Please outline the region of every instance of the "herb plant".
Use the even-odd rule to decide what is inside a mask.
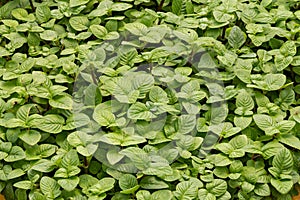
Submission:
[[[287,200],[298,194],[296,189],[300,182],[299,170],[300,166],[300,108],[299,104],[300,86],[300,10],[300,2],[296,0],[257,0],[117,0],[13,0],[0,3],[0,191],[7,200],[60,200],[69,199],[98,200],[106,199],[119,200],[189,200],[272,199]]]

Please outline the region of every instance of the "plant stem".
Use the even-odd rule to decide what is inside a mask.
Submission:
[[[33,4],[33,0],[29,0],[32,11],[35,12],[35,8]]]
[[[163,5],[165,1],[166,0],[161,0],[159,5],[157,9],[157,11],[161,11],[163,7]]]

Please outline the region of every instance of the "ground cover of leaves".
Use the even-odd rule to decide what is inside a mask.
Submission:
[[[135,199],[140,200],[228,200],[232,199],[251,200],[267,199],[289,200],[298,196],[300,160],[300,108],[299,104],[300,86],[300,0],[115,0],[13,0],[0,2],[0,191],[7,200],[65,200],[100,200],[104,199],[121,200]]]

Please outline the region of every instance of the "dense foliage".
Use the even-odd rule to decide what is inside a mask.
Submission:
[[[239,199],[243,200],[276,199],[287,200],[297,193],[294,188],[300,181],[299,171],[300,167],[300,108],[299,104],[300,86],[300,2],[296,0],[124,0],[116,1],[104,0],[15,0],[0,4],[0,191],[9,200],[35,200],[54,199],[99,200],[103,199],[122,200],[134,199],[141,200],[220,200]]]

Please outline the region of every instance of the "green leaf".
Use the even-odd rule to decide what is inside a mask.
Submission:
[[[32,189],[33,185],[34,184],[30,181],[26,180],[22,181],[21,181],[14,183],[13,187],[14,185],[14,187],[26,190]]]
[[[111,165],[113,165],[117,163],[122,159],[124,158],[124,155],[121,155],[120,153],[115,150],[112,150],[108,151],[106,156],[107,158],[107,159]]]
[[[169,190],[159,190],[154,192],[153,191],[152,197],[153,199],[160,200],[171,200],[173,196],[171,191]]]
[[[86,4],[91,0],[70,0],[70,7],[75,7]]]
[[[152,200],[152,197],[150,192],[146,190],[139,190],[136,194],[137,200]]]
[[[128,110],[127,115],[129,119],[141,119],[148,120],[156,117],[145,104],[138,102],[137,102],[131,106]]]
[[[232,162],[228,157],[222,154],[215,154],[211,155],[207,158],[212,161],[212,163],[216,165],[217,166],[221,167],[226,166],[231,164]]]
[[[270,193],[270,188],[268,184],[259,184],[255,187],[254,192],[254,193],[260,196],[262,196],[266,197],[270,196],[271,192]]]
[[[293,148],[300,150],[300,142],[299,138],[298,138],[295,136],[288,134],[283,134],[285,135],[281,135],[278,137],[278,141]]]
[[[132,7],[132,5],[127,3],[116,2],[118,3],[114,3],[111,8],[113,12],[114,11],[123,11],[127,10]]]
[[[35,16],[32,14],[28,14],[28,13],[25,9],[21,8],[17,8],[11,11],[12,16],[16,18],[17,19],[25,21],[29,21],[31,22],[35,20]]]
[[[272,165],[279,170],[278,172],[287,174],[290,173],[294,164],[293,158],[291,153],[289,149],[284,148],[278,152],[275,156],[272,162]]]
[[[269,127],[273,127],[275,125],[274,120],[270,116],[262,114],[256,114],[252,116],[254,117],[253,118],[256,124],[259,128],[263,130],[267,130]]]
[[[234,122],[235,126],[236,126],[243,130],[244,129],[248,127],[251,123],[252,122],[252,118],[251,116],[249,117],[239,116],[235,116],[234,118]],[[227,135],[226,136],[227,138]]]
[[[21,120],[25,122],[27,121],[30,113],[30,110],[36,105],[32,104],[27,104],[19,108],[16,114],[16,117]]]
[[[77,31],[81,31],[86,30],[88,29],[89,21],[87,17],[85,16],[75,16],[70,18],[69,22],[72,28],[73,28]]]
[[[194,115],[181,115],[178,120],[178,128],[177,133],[182,134],[187,134],[194,130],[194,129],[196,125],[196,116]]]
[[[138,181],[137,181],[136,177],[130,174],[124,174],[126,175],[122,175],[122,176],[119,180],[119,184],[120,188],[124,191],[124,190],[128,190],[132,188],[133,188],[138,185]]]
[[[195,198],[196,198],[197,194],[198,188],[192,181],[183,181],[176,185],[176,190],[177,191],[173,192],[174,196],[178,199],[187,200],[191,200]]]
[[[225,181],[221,179],[214,179],[212,182],[207,184],[206,187],[208,191],[218,197],[219,196],[223,195],[227,190],[227,185],[226,181]]]
[[[291,180],[277,180],[272,178],[271,181],[272,186],[274,186],[276,190],[282,194],[286,194],[292,189],[293,185],[293,181]]]
[[[50,98],[49,103],[52,107],[57,108],[69,110],[72,109],[73,101],[71,97],[67,95],[56,95],[58,96],[54,96],[51,100]]]
[[[102,107],[100,103],[95,109],[93,115],[93,119],[102,126],[108,126],[114,123],[115,121],[115,115],[111,112],[113,111],[107,110],[102,110]]]
[[[153,87],[152,87],[149,93],[149,97],[152,102],[163,103],[168,103],[169,101],[167,94],[161,87],[155,86]]]
[[[154,85],[154,79],[152,75],[144,74],[136,74],[133,80],[133,89],[138,90],[139,90],[140,96],[142,96],[149,92],[150,90]]]
[[[147,26],[143,24],[138,22],[133,22],[135,23],[131,23],[125,24],[125,29],[129,31],[131,33],[138,36],[143,36],[147,34],[148,30]]]
[[[241,107],[247,110],[252,110],[254,107],[254,102],[251,96],[244,90],[238,94],[236,98],[236,105],[237,107]]]
[[[69,151],[66,155],[65,155],[61,161],[61,166],[68,169],[69,168],[73,166],[78,166],[80,162],[79,161],[78,155],[76,151],[74,150]]]
[[[38,131],[32,130],[26,130],[22,131],[19,135],[19,138],[26,143],[32,146],[36,144],[40,141],[41,137],[41,135]]]
[[[222,23],[222,22],[226,22],[232,19],[233,17],[233,15],[227,14],[225,11],[215,10],[213,11],[213,15],[216,21]]]
[[[57,40],[58,36],[56,32],[51,30],[45,30],[44,32],[40,33],[41,40],[42,39],[48,41],[52,41]]]
[[[248,139],[246,135],[241,135],[237,136],[230,140],[229,144],[235,149],[240,149],[244,147],[248,144]]]
[[[246,39],[246,34],[237,26],[233,26],[231,29],[228,37],[228,41],[231,46],[235,49],[238,49],[245,43]]]
[[[50,172],[56,168],[56,166],[54,162],[49,160],[43,159],[41,159],[37,161],[32,167],[32,169],[33,169],[40,172]]]
[[[37,20],[41,23],[47,22],[51,17],[51,12],[49,7],[45,5],[40,5],[42,6],[37,6],[35,12]]]
[[[292,56],[296,55],[297,52],[295,42],[293,41],[288,41],[284,43],[280,48],[280,53],[287,57],[288,56]]]
[[[41,190],[45,196],[51,199],[54,199],[60,195],[61,194],[60,187],[55,180],[49,177],[45,176],[41,178],[40,182],[40,186]]]
[[[163,181],[154,176],[146,176],[142,178],[140,182],[140,186],[144,189],[153,190],[159,190],[169,188],[169,185]]]
[[[208,200],[216,200],[216,196],[210,193],[205,189],[200,189],[198,192],[198,197],[199,199]]]
[[[26,150],[26,159],[30,160],[34,160],[39,159],[44,157],[48,157],[55,153],[56,149],[57,151],[57,146],[49,144],[41,144],[40,146],[36,145]]]
[[[276,155],[280,150],[284,148],[284,146],[277,141],[274,141],[270,142],[264,145],[261,150],[263,153],[263,155],[265,159],[269,159],[271,157]]]
[[[82,155],[87,157],[93,155],[96,151],[98,147],[98,144],[89,144],[85,146],[80,146],[76,147],[76,149],[78,152],[79,153]]]
[[[268,91],[272,91],[280,89],[285,83],[286,81],[286,76],[282,74],[267,74],[265,77],[265,83],[266,81]]]
[[[97,38],[102,39],[108,34],[108,32],[105,27],[104,27],[100,25],[91,25],[90,28],[90,30]]]
[[[43,131],[50,133],[55,133],[53,134],[59,133],[63,130],[62,129],[64,123],[64,119],[62,116],[54,114],[48,114],[50,115],[46,115],[38,120],[37,121],[35,125],[37,128]]]
[[[172,12],[177,15],[180,15],[183,2],[182,0],[175,0],[173,1],[172,2]]]
[[[17,146],[13,146],[10,151],[7,157],[3,159],[5,160],[3,161],[9,162],[13,162],[24,159],[25,157],[25,153],[23,149],[21,147]]]
[[[78,184],[80,180],[79,177],[70,177],[72,178],[65,179],[61,179],[57,181],[57,182],[63,189],[67,191],[71,191],[75,189]]]
[[[96,195],[98,195],[102,194],[107,191],[111,190],[114,186],[115,182],[115,179],[111,178],[103,178],[100,180],[94,185],[89,188],[89,191]]]

